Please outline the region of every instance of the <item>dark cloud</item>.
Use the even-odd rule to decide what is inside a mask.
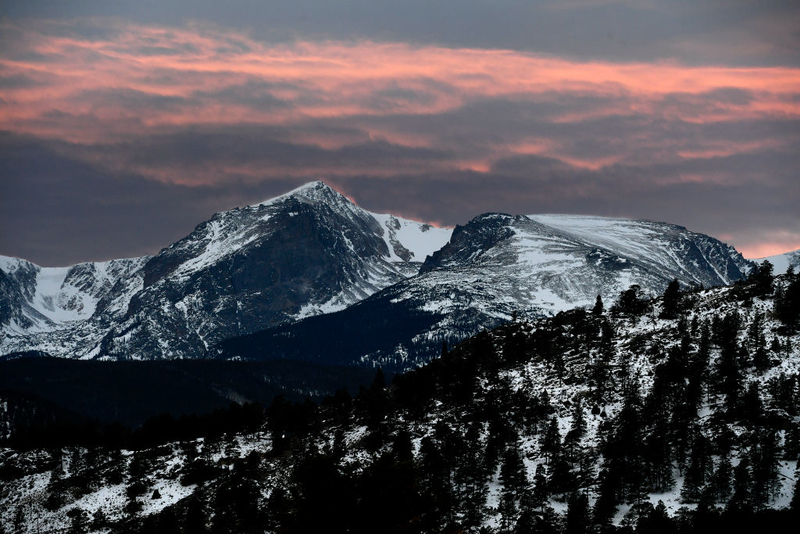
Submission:
[[[278,84],[253,79],[238,85],[232,85],[215,91],[196,91],[192,93],[191,100],[211,101],[223,105],[245,106],[256,111],[264,111],[287,108],[293,106],[289,101],[275,97],[271,91],[289,88],[294,91],[302,91],[298,86],[286,84],[282,87]]]
[[[44,85],[39,81],[30,76],[19,74],[14,75],[0,76],[0,89],[8,89],[29,88]]]
[[[0,7],[0,49],[7,68],[0,78],[5,134],[0,135],[0,253],[23,256],[48,265],[153,252],[179,238],[215,211],[262,200],[312,179],[325,178],[370,209],[450,224],[462,223],[485,211],[590,213],[666,220],[746,246],[761,242],[800,244],[798,182],[800,170],[797,69],[727,69],[739,65],[800,65],[796,3],[731,1],[569,0],[535,2],[467,0],[459,2],[366,0],[220,3],[203,0],[188,2],[5,2]],[[426,44],[473,49],[442,51]]]
[[[245,204],[245,199],[270,198],[306,180],[275,180],[255,185],[237,184],[233,187],[189,187],[152,181],[133,174],[111,174],[64,155],[39,141],[0,133],[0,250],[3,254],[21,257],[47,266],[72,264],[83,261],[102,260],[153,253],[188,234],[194,227],[217,211]]]
[[[132,113],[145,110],[157,110],[162,112],[179,111],[191,107],[191,102],[185,98],[177,96],[150,93],[128,88],[116,88],[112,89],[101,89],[84,91],[71,98],[75,102],[80,102],[88,104],[95,108],[124,109]]]
[[[355,198],[364,208],[447,224],[458,224],[486,211],[513,213],[582,213],[666,220],[717,236],[738,235],[742,245],[754,244],[781,229],[800,238],[800,219],[796,207],[800,202],[794,169],[800,168],[800,156],[791,152],[763,151],[726,157],[677,160],[667,163],[610,166],[594,170],[577,168],[557,158],[519,155],[496,161],[488,172],[455,171],[425,172],[424,166],[408,171],[408,160],[459,156],[434,151],[414,150],[379,141],[335,150],[258,140],[263,131],[251,130],[252,138],[219,133],[193,136],[189,133],[140,141],[137,145],[115,145],[112,150],[126,152],[127,161],[161,166],[167,158],[172,165],[214,166],[218,159],[269,164],[364,167],[364,161],[394,172],[380,175],[361,172],[284,176],[274,174],[255,181],[230,180],[221,184],[189,187],[153,181],[131,172],[113,172],[101,166],[91,165],[80,150],[68,150],[62,145],[4,134],[0,140],[0,227],[13,230],[0,233],[0,251],[49,265],[152,253],[187,234],[194,226],[218,210],[261,201],[319,176]],[[712,172],[732,177],[721,183],[682,181],[681,176]]]
[[[200,128],[168,134],[144,136],[122,143],[77,146],[63,145],[62,152],[70,152],[91,161],[102,160],[111,162],[113,167],[160,169],[200,170],[217,167],[223,170],[238,167],[263,168],[263,178],[271,177],[270,168],[292,169],[307,173],[316,170],[364,172],[390,168],[395,172],[426,167],[441,161],[453,161],[453,155],[444,150],[394,145],[384,140],[375,140],[328,150],[317,145],[281,141],[274,135],[282,129],[240,125],[236,127]],[[196,183],[203,184],[202,177]]]

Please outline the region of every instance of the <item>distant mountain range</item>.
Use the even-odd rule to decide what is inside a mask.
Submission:
[[[753,265],[733,248],[713,238],[665,223],[585,216],[484,214],[453,230],[363,210],[322,182],[313,182],[268,201],[216,214],[184,238],[153,256],[46,269],[21,259],[0,257],[0,356],[32,350],[60,357],[87,359],[286,358],[407,368],[427,360],[443,341],[451,343],[520,314],[535,317],[593,303],[598,294],[610,304],[621,291],[636,283],[645,294],[658,295],[675,277],[685,286],[721,286],[743,278]]]

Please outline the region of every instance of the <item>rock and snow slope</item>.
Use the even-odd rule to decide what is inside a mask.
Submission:
[[[22,260],[8,259],[0,264],[1,316],[0,353],[27,350],[39,350],[66,357],[159,358],[200,357],[211,343],[313,315],[343,309],[381,289],[415,274],[427,254],[441,247],[449,238],[450,230],[385,215],[368,213],[322,182],[312,182],[279,197],[255,205],[220,213],[197,227],[190,235],[149,258],[45,270]]]
[[[28,334],[68,328],[91,317],[99,310],[105,310],[111,299],[124,290],[124,286],[131,284],[131,278],[146,263],[147,257],[116,260],[106,262],[84,263],[68,267],[42,267],[21,259],[0,256],[0,326],[9,334]]]
[[[754,260],[756,263],[760,263],[765,260],[769,261],[773,265],[775,274],[784,274],[791,265],[797,273],[800,269],[800,250],[796,250],[781,254]]]
[[[374,332],[365,335],[391,345],[378,347],[362,342],[357,359],[379,364],[388,359],[413,363],[414,346],[458,340],[509,318],[514,313],[536,316],[593,303],[599,293],[609,302],[633,283],[649,294],[659,294],[674,277],[686,285],[723,285],[741,278],[752,265],[729,246],[707,236],[665,223],[585,216],[484,214],[453,230],[365,211],[322,182],[313,182],[262,203],[219,213],[197,227],[190,235],[151,257],[45,269],[11,257],[0,261],[0,354],[36,350],[63,357],[129,359],[192,358],[208,356],[209,349],[228,339],[296,323],[303,319],[348,309],[347,314],[313,324],[332,335],[341,330],[344,318],[361,329],[379,317],[393,317],[378,330],[389,331],[391,339]],[[371,295],[369,302],[349,310]]]
[[[640,285],[644,294],[659,295],[674,278],[688,286],[719,286],[741,279],[751,264],[734,249],[712,238],[674,225],[649,221],[561,215],[512,216],[503,214],[484,214],[455,229],[448,244],[425,260],[419,275],[393,285],[345,311],[224,343],[217,354],[222,357],[285,357],[315,359],[330,363],[335,352],[336,363],[358,363],[405,370],[425,362],[443,341],[453,343],[512,318],[513,314],[530,317],[549,315],[578,306],[593,305],[599,293],[609,305],[632,284]],[[353,328],[357,324],[362,333],[351,332],[356,339],[349,342],[340,334]]]

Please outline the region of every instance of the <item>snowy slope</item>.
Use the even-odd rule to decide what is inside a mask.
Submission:
[[[262,358],[285,357],[312,358],[329,363],[373,365],[395,370],[412,368],[427,361],[445,341],[451,344],[510,319],[514,315],[532,318],[550,315],[579,306],[591,306],[599,294],[609,307],[624,290],[637,283],[646,295],[659,295],[674,278],[688,286],[718,286],[740,279],[750,264],[731,247],[712,238],[674,225],[644,221],[573,216],[514,216],[502,214],[484,214],[455,229],[448,244],[427,259],[418,275],[402,281],[337,314],[269,331],[221,347],[216,353],[223,358]],[[340,339],[350,325],[363,325],[363,331],[353,343]],[[329,351],[334,342],[338,350]],[[383,323],[373,318],[384,317]]]
[[[683,282],[704,285],[727,285],[740,278],[747,269],[747,263],[733,247],[675,225],[651,221],[591,216],[561,215],[529,215],[528,218],[564,232],[586,244],[610,251],[660,272],[670,271]]]
[[[189,439],[111,458],[108,452],[78,448],[0,452],[0,465],[7,474],[7,491],[0,494],[0,525],[9,531],[19,508],[27,509],[29,522],[54,530],[69,527],[67,512],[75,506],[91,513],[101,508],[112,522],[127,520],[126,506],[131,500],[144,506],[135,521],[155,515],[175,503],[181,517],[196,513],[190,494],[208,504],[209,521],[222,512],[219,498],[237,475],[252,483],[246,492],[269,517],[286,518],[285,501],[271,498],[278,492],[296,496],[314,465],[329,468],[342,492],[364,487],[366,492],[396,487],[385,476],[401,443],[408,443],[406,466],[423,481],[443,473],[456,503],[451,514],[459,523],[475,522],[474,530],[499,533],[506,514],[514,524],[532,490],[543,493],[538,509],[552,508],[561,519],[542,513],[543,519],[563,525],[570,491],[581,490],[594,506],[609,486],[604,481],[618,479],[608,521],[636,527],[637,514],[662,500],[667,514],[684,522],[700,504],[686,489],[694,458],[706,460],[697,487],[715,491],[700,494],[711,511],[736,508],[735,487],[755,493],[757,476],[755,467],[731,474],[741,461],[767,458],[772,482],[760,506],[777,511],[789,507],[797,480],[797,454],[789,450],[799,422],[797,385],[800,374],[800,334],[784,335],[774,313],[774,297],[743,298],[742,285],[685,293],[679,318],[662,319],[663,298],[650,303],[653,309],[640,316],[573,312],[537,321],[516,321],[471,339],[428,366],[387,386],[364,389],[357,399],[330,399],[313,410],[314,419],[304,424],[291,417],[268,419],[261,429],[229,434],[224,441]],[[733,316],[737,325],[725,338],[738,346],[736,393],[723,393],[724,350],[714,331]],[[44,506],[59,480],[106,480],[113,469],[122,469],[121,483],[94,484],[85,493],[69,492],[57,507]],[[501,504],[513,481],[501,475],[514,457],[518,451],[517,475],[521,483],[511,510]],[[432,515],[428,485],[408,484],[409,491]],[[194,466],[207,467],[202,484],[184,484]],[[142,481],[148,491],[126,498],[126,487]],[[645,475],[637,479],[612,468],[619,465]],[[376,425],[371,402],[385,411]],[[349,520],[357,514],[348,513],[324,521]],[[774,286],[788,286],[788,277],[777,277]],[[134,470],[133,458],[148,460]],[[292,428],[292,439],[287,441],[283,428]],[[755,356],[760,350],[766,358],[760,365]],[[319,493],[320,499],[332,499],[328,491]],[[728,461],[728,479],[720,474]],[[431,450],[442,454],[430,462]],[[548,433],[555,429],[555,447]],[[774,436],[771,452],[766,437]],[[654,473],[663,466],[661,481]],[[728,397],[739,399],[732,408]]]
[[[4,350],[26,336],[49,332],[68,330],[91,318],[99,308],[105,309],[116,294],[125,293],[127,288],[135,286],[136,272],[146,263],[147,257],[115,260],[105,262],[83,263],[68,267],[41,267],[25,260],[0,256],[0,328],[0,345]]]
[[[312,182],[278,197],[257,204],[219,213],[197,227],[190,235],[149,258],[80,265],[61,268],[42,268],[15,258],[0,258],[0,354],[35,349],[65,357],[157,358],[199,357],[208,346],[226,338],[323,313],[341,310],[386,287],[417,273],[426,256],[446,243],[452,231],[387,215],[368,213],[322,182]]]
[[[773,264],[775,274],[784,274],[791,265],[796,271],[800,270],[800,250],[796,250],[781,254],[753,260],[754,262],[759,263],[766,260]]]

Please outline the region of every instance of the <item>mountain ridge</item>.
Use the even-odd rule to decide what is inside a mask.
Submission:
[[[443,343],[451,344],[516,317],[536,318],[581,306],[592,306],[598,294],[609,304],[635,283],[645,295],[659,296],[674,278],[685,286],[724,285],[743,278],[750,265],[735,249],[713,238],[665,223],[604,218],[605,225],[615,225],[617,231],[629,236],[623,246],[599,248],[599,243],[521,215],[490,213],[477,216],[463,226],[456,227],[448,244],[425,260],[419,274],[394,284],[343,311],[228,340],[210,352],[221,358],[303,358],[330,363],[380,366],[398,372],[425,363]],[[580,216],[560,216],[562,226],[571,221],[573,225],[588,219]],[[354,324],[368,326],[362,335],[352,331]],[[672,258],[686,253],[687,262],[680,262]],[[663,259],[657,262],[651,259],[657,251]],[[604,235],[614,235],[607,226]],[[545,220],[554,216],[536,216]]]
[[[25,328],[5,329],[0,335],[0,346],[3,353],[27,350],[55,351],[75,357],[199,357],[209,343],[270,325],[340,309],[416,272],[425,252],[439,247],[449,236],[449,230],[388,215],[373,214],[362,209],[319,180],[267,201],[215,214],[186,237],[150,257],[139,259],[140,269],[123,277],[116,293],[105,296],[100,309],[108,312],[76,317],[70,328],[51,328],[36,332]],[[30,307],[31,291],[21,292],[3,271],[2,280],[10,297],[3,300],[19,310]],[[8,325],[13,310],[0,310],[0,324]],[[244,317],[239,308],[250,308]]]
[[[283,332],[305,319],[344,311],[371,298],[370,302],[345,315],[358,323],[372,324],[373,320],[358,314],[384,314],[419,325],[431,322],[408,340],[397,339],[395,359],[413,361],[406,353],[417,343],[454,342],[519,314],[538,316],[592,303],[598,294],[609,300],[634,283],[651,295],[659,294],[674,277],[685,286],[726,284],[743,277],[752,265],[734,249],[708,236],[665,223],[588,216],[483,214],[452,230],[364,210],[323,182],[316,181],[259,203],[214,214],[182,239],[151,256],[122,261],[112,277],[101,278],[106,264],[82,264],[69,268],[39,268],[27,262],[15,277],[8,266],[25,260],[5,259],[0,264],[0,354],[37,350],[71,358],[143,359],[216,357],[220,342],[272,329]],[[49,269],[51,294],[60,292],[69,271],[84,271],[66,302],[61,322],[46,318],[46,299],[37,297],[37,276]],[[358,355],[357,362],[379,365],[392,359],[386,347]],[[95,288],[90,281],[102,278],[102,288]],[[13,319],[23,326],[9,327]]]

